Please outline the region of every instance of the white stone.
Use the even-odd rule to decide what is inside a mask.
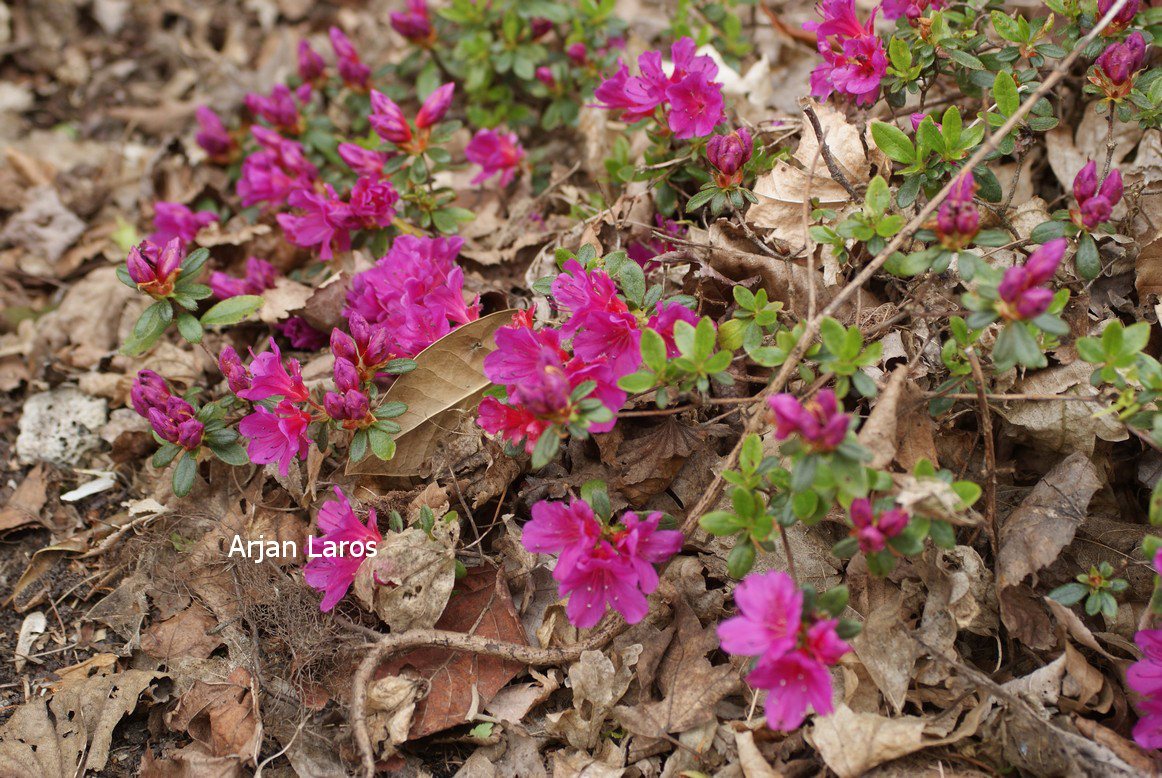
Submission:
[[[16,441],[16,453],[19,460],[27,465],[42,460],[59,465],[74,465],[100,442],[99,431],[106,422],[108,415],[106,400],[89,396],[69,385],[54,390],[33,395],[26,399],[19,424],[19,434]]]

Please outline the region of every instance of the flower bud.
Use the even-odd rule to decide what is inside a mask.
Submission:
[[[567,56],[577,65],[584,65],[587,61],[587,48],[585,42],[577,42],[569,45],[566,49]]]
[[[358,391],[350,391],[345,396],[343,401],[346,418],[357,421],[362,420],[368,415],[369,407],[369,401],[366,395]]]
[[[195,140],[211,159],[221,162],[228,159],[234,147],[234,141],[227,131],[221,120],[213,110],[204,105],[197,108],[195,114],[200,130],[195,136]]]
[[[426,0],[408,0],[409,12],[391,12],[390,17],[390,24],[398,33],[411,42],[423,45],[429,45],[434,42],[435,32],[431,23],[429,10]]]
[[[322,57],[312,48],[307,40],[303,39],[299,41],[297,52],[297,63],[299,75],[303,82],[312,82],[322,77],[325,72],[325,63]]]
[[[329,31],[330,40],[337,59],[338,70],[341,78],[348,87],[361,91],[366,91],[371,72],[370,68],[363,63],[353,45],[344,33],[337,27],[332,26]]]
[[[376,366],[386,363],[392,356],[388,330],[383,325],[374,329],[363,353],[363,362],[365,366]]]
[[[178,426],[158,408],[150,408],[148,414],[149,420],[154,431],[165,441],[176,443],[178,439]]]
[[[328,416],[333,419],[340,420],[346,418],[344,405],[342,396],[334,392],[328,392],[324,394],[323,403],[323,407]]]
[[[370,124],[376,133],[385,140],[400,146],[412,139],[412,132],[400,107],[392,100],[376,90],[371,90],[371,113],[368,118]]]
[[[1129,0],[1112,19],[1110,24],[1104,29],[1102,34],[1106,36],[1115,35],[1131,24],[1140,7],[1140,0]],[[1097,0],[1097,18],[1103,18],[1113,6],[1115,0]]]
[[[1045,312],[1048,308],[1053,298],[1053,291],[1044,287],[1034,287],[1024,291],[1017,303],[1016,307],[1018,316],[1022,319],[1033,319]]]
[[[330,341],[330,347],[332,352],[337,360],[342,359],[354,363],[358,362],[359,358],[355,340],[349,335],[336,328],[332,330]]]
[[[179,270],[183,258],[182,253],[182,241],[180,237],[174,237],[165,244],[161,251],[156,264],[156,273],[159,280],[164,282],[172,280],[172,276],[176,275]]]
[[[230,391],[236,394],[250,388],[251,380],[248,372],[242,363],[235,349],[231,346],[226,346],[219,355],[219,369],[227,380]]]
[[[389,158],[388,154],[364,148],[355,144],[347,143],[340,143],[337,150],[340,157],[353,171],[362,176],[366,176],[378,179],[383,177],[383,168]]]
[[[1097,195],[1084,202],[1080,207],[1078,212],[1083,226],[1089,230],[1093,230],[1103,223],[1109,220],[1112,214],[1112,205],[1104,196]]]
[[[1095,62],[1095,73],[1089,80],[1100,87],[1110,99],[1119,100],[1127,96],[1132,89],[1135,74],[1146,65],[1147,47],[1141,32],[1135,31],[1122,42],[1109,44]]]
[[[455,84],[451,82],[438,87],[425,101],[417,114],[415,122],[417,129],[424,129],[432,126],[439,122],[447,112],[450,106],[455,88]]]
[[[177,428],[177,444],[188,450],[192,450],[196,448],[201,444],[203,436],[204,426],[202,422],[194,418],[190,418],[180,423]]]
[[[127,260],[127,268],[130,278],[138,285],[148,284],[156,279],[153,268],[143,255],[140,246],[133,246],[130,250]]]
[[[543,36],[553,29],[553,23],[548,19],[541,17],[534,17],[530,23],[531,35],[534,40]]]
[[[1123,195],[1123,183],[1121,175],[1117,169],[1112,169],[1100,186],[1099,196],[1103,197],[1109,202],[1111,206],[1116,205],[1121,199]]]
[[[1024,266],[1029,275],[1028,286],[1035,286],[1050,280],[1054,275],[1063,258],[1068,242],[1063,238],[1056,238],[1042,245],[1030,255]]]
[[[546,66],[541,66],[536,69],[535,74],[536,79],[548,88],[551,89],[556,85],[556,80],[550,68]]]
[[[333,373],[336,386],[340,392],[346,392],[357,389],[360,383],[358,373],[355,366],[352,361],[339,357],[334,361]]]
[[[910,520],[909,514],[905,511],[898,508],[885,511],[880,514],[876,522],[879,529],[886,537],[890,538],[899,535],[907,526]]]
[[[1073,193],[1075,198],[1080,205],[1095,195],[1097,190],[1096,163],[1094,160],[1090,160],[1076,175],[1073,184]]]
[[[711,138],[707,146],[707,156],[712,165],[726,176],[733,177],[750,158],[753,150],[753,145],[751,137],[745,128],[740,129],[727,135],[717,135]]]

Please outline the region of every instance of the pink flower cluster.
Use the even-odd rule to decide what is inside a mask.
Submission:
[[[970,171],[962,174],[954,183],[951,193],[941,206],[936,219],[936,231],[942,246],[951,251],[957,251],[969,244],[979,231],[980,217],[978,209],[973,203],[975,184],[973,175]]]
[[[247,259],[244,278],[237,278],[220,271],[214,271],[209,278],[209,285],[215,297],[225,299],[240,295],[257,295],[266,290],[274,287],[278,277],[278,271],[272,264],[264,260],[252,256]]]
[[[309,189],[297,189],[289,195],[288,204],[298,212],[278,214],[277,219],[289,241],[298,246],[318,249],[321,260],[331,260],[334,251],[350,250],[352,231],[382,229],[390,225],[396,214],[395,206],[400,197],[390,182],[362,176],[352,188],[346,201],[337,196],[330,184],[325,184],[325,194]]]
[[[616,386],[618,380],[640,366],[640,323],[617,293],[617,286],[603,269],[585,270],[577,260],[569,260],[552,284],[552,295],[568,318],[560,328],[534,329],[530,312],[517,313],[511,326],[499,329],[495,336],[497,350],[485,357],[484,372],[491,382],[507,388],[507,404],[488,396],[481,402],[477,422],[483,429],[516,445],[523,443],[526,451],[531,454],[542,434],[553,425],[564,426],[580,420],[578,403],[590,397],[597,398],[612,416],[606,421],[589,422],[587,429],[598,433],[610,430],[627,394]],[[696,319],[693,313],[678,304],[659,302],[654,316],[646,323],[672,344],[674,321]],[[573,397],[574,390],[588,382],[595,383],[592,392],[583,397]]]
[[[155,203],[154,232],[148,239],[155,244],[164,244],[176,237],[184,242],[193,240],[202,228],[217,221],[219,214],[210,210],[194,212],[184,204],[173,202],[160,201]]]
[[[998,289],[1000,300],[999,312],[1007,319],[1022,320],[1034,319],[1048,309],[1053,297],[1053,290],[1040,286],[1050,280],[1054,275],[1064,255],[1067,241],[1063,238],[1057,238],[1042,245],[1029,256],[1024,265],[1007,269]]]
[[[252,125],[251,132],[261,149],[248,155],[244,161],[236,189],[244,207],[265,203],[278,209],[284,206],[292,192],[303,190],[313,191],[319,173],[314,165],[308,161],[300,143],[283,137],[275,131],[259,125]]]
[[[127,273],[141,291],[159,299],[171,294],[178,276],[183,258],[182,238],[174,236],[163,247],[149,240],[131,248],[127,258]]]
[[[634,511],[624,513],[617,524],[603,525],[586,501],[573,497],[568,503],[540,501],[532,507],[532,519],[522,529],[522,544],[533,553],[559,553],[553,572],[561,594],[569,598],[566,610],[570,623],[579,628],[595,627],[610,606],[622,615],[628,623],[635,624],[648,613],[647,595],[655,590],[659,580],[654,565],[663,563],[680,550],[683,540],[682,532],[657,529],[663,514],[656,511],[643,520]]]
[[[854,527],[850,535],[857,539],[861,551],[868,553],[882,551],[885,547],[887,540],[897,536],[906,528],[910,520],[908,513],[898,507],[875,514],[871,501],[866,498],[860,498],[853,501],[849,510],[850,517]]]
[[[307,106],[310,102],[313,90],[310,83],[304,83],[293,92],[284,84],[275,85],[270,95],[266,96],[256,93],[247,93],[245,100],[246,108],[255,116],[263,119],[278,131],[293,135],[299,135],[305,127],[300,112],[300,106]]]
[[[280,350],[272,337],[270,341],[271,350],[253,357],[250,367],[244,367],[235,349],[228,346],[219,355],[219,368],[227,380],[230,390],[239,397],[255,403],[272,398],[279,399],[273,411],[262,405],[255,405],[251,414],[243,418],[239,424],[239,432],[248,439],[247,452],[252,461],[259,464],[278,463],[280,475],[287,476],[291,462],[296,456],[305,459],[308,448],[307,428],[313,420],[312,414],[295,404],[308,402],[311,398],[303,382],[299,361],[291,358],[284,365]]]
[[[130,394],[131,404],[137,413],[148,420],[156,434],[164,440],[188,450],[197,449],[203,440],[204,424],[196,418],[193,406],[182,398],[172,394],[170,387],[163,377],[153,370],[140,370],[134,381]]]
[[[854,0],[823,0],[816,7],[824,21],[805,23],[804,29],[816,32],[817,49],[824,60],[811,74],[811,94],[825,101],[834,91],[852,96],[858,104],[871,106],[878,99],[881,81],[886,71],[888,61],[881,40],[874,31],[875,11],[862,26],[855,15]]]
[[[816,451],[832,451],[844,440],[851,423],[851,416],[840,411],[834,391],[830,389],[823,389],[805,403],[801,403],[790,393],[782,393],[769,398],[768,402],[774,414],[776,426],[775,435],[777,440],[783,440],[797,433],[807,446]]]
[[[463,271],[455,262],[464,241],[458,237],[421,237],[402,235],[395,239],[389,251],[369,270],[357,274],[348,293],[345,314],[351,322],[354,314],[360,315],[371,328],[384,330],[386,352],[395,357],[410,357],[450,332],[454,324],[460,325],[479,318],[479,299],[466,304],[463,293]]]
[[[318,512],[317,524],[322,536],[317,546],[325,550],[330,546],[338,553],[334,555],[317,555],[312,557],[304,568],[304,578],[309,586],[324,593],[320,608],[324,612],[330,611],[346,594],[354,580],[359,568],[368,556],[373,556],[382,536],[378,529],[375,509],[369,511],[366,525],[360,522],[343,492],[337,485],[333,490],[338,499],[325,502]]]
[[[947,0],[883,0],[879,8],[885,19],[894,20],[904,16],[911,22],[915,22],[927,9],[939,10],[947,6]]]
[[[1110,44],[1095,61],[1095,69],[1089,80],[1103,90],[1107,97],[1116,100],[1124,99],[1132,90],[1136,74],[1146,66],[1148,59],[1148,46],[1141,32],[1135,31],[1123,41]]]
[[[623,121],[634,122],[653,116],[661,108],[668,128],[677,139],[704,137],[712,133],[715,126],[724,120],[722,86],[712,80],[717,74],[717,66],[710,56],[695,56],[696,44],[692,38],[683,37],[674,42],[671,47],[672,73],[667,76],[662,63],[662,54],[658,51],[647,51],[638,58],[640,76],[630,76],[627,65],[619,59],[619,71],[599,86],[595,93],[599,106],[611,110],[620,110]]]
[[[455,88],[455,83],[445,83],[433,91],[423,103],[414,120],[414,131],[399,105],[375,89],[371,93],[371,111],[368,120],[372,128],[380,137],[406,152],[416,154],[422,153],[426,149],[432,128],[441,120],[450,108]]]
[[[1123,184],[1120,172],[1116,169],[1111,170],[1102,182],[1099,191],[1096,175],[1096,163],[1091,159],[1076,175],[1073,184],[1073,193],[1078,205],[1077,210],[1071,210],[1071,218],[1078,227],[1088,230],[1093,230],[1110,219],[1113,207],[1121,200],[1123,192]]]
[[[525,155],[515,132],[505,133],[492,130],[483,129],[478,131],[465,148],[465,155],[469,161],[481,166],[481,172],[471,180],[472,185],[479,184],[499,173],[499,187],[504,188],[512,181]]]
[[[757,657],[757,661],[746,681],[753,687],[767,690],[765,709],[768,725],[773,730],[787,731],[796,729],[802,724],[809,704],[821,716],[832,712],[832,690],[828,668],[836,663],[851,648],[837,634],[837,620],[818,618],[813,614],[803,612],[803,595],[788,574],[778,571],[769,571],[762,574],[751,574],[741,581],[733,594],[740,614],[719,624],[718,634],[722,649],[731,654]]]

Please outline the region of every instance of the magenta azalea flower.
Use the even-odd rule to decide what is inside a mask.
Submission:
[[[296,103],[295,96],[285,84],[277,84],[269,97],[254,93],[247,93],[245,100],[246,108],[256,116],[260,117],[279,130],[291,134],[298,134],[302,128],[298,105]],[[311,90],[310,84],[303,84],[298,95],[301,102],[305,103],[309,101]]]
[[[255,402],[272,397],[282,397],[294,402],[302,402],[310,397],[302,379],[301,370],[298,360],[292,358],[287,360],[290,370],[284,367],[280,351],[274,339],[270,337],[269,342],[271,350],[258,355],[252,361],[249,371],[252,378],[250,387],[238,393],[239,397]]]
[[[465,149],[465,155],[469,161],[481,166],[481,172],[471,180],[471,184],[479,184],[499,173],[499,187],[506,187],[513,179],[525,154],[516,134],[482,129],[477,132]]]
[[[131,248],[126,261],[127,273],[141,291],[158,298],[170,295],[179,274],[183,255],[181,238],[174,236],[163,247],[149,240]]]
[[[807,22],[803,28],[816,31],[818,51],[824,60],[811,74],[811,94],[825,101],[835,91],[854,97],[857,104],[870,105],[878,99],[880,84],[888,64],[882,41],[874,32],[874,11],[865,26],[860,24],[855,14],[854,0],[825,0],[815,7],[823,18],[823,22]]]
[[[291,316],[278,326],[279,332],[288,339],[294,349],[309,351],[316,351],[325,347],[329,343],[326,335],[313,327],[306,319],[300,316]]]
[[[280,213],[276,217],[288,240],[295,245],[307,248],[319,247],[319,258],[325,261],[333,258],[333,247],[340,251],[350,250],[349,224],[351,216],[349,206],[340,200],[331,186],[326,184],[326,195],[307,189],[297,189],[289,195],[288,204],[299,212],[294,214]]]
[[[1052,300],[1053,291],[1040,285],[1052,278],[1064,255],[1067,243],[1064,238],[1057,238],[1042,245],[1031,255],[1023,266],[1012,267],[1007,270],[998,289],[1000,299],[999,311],[1006,319],[1025,320],[1036,318],[1047,310]]]
[[[776,439],[783,440],[795,432],[812,448],[825,451],[834,449],[842,442],[850,425],[851,417],[847,414],[841,413],[833,390],[824,389],[806,403],[800,403],[792,394],[784,393],[769,398],[768,402],[774,413],[776,425]]]
[[[700,72],[692,72],[683,79],[667,88],[666,96],[670,102],[668,125],[677,140],[710,135],[716,126],[726,118],[723,109],[724,101],[720,84],[708,80],[705,74]]]
[[[384,177],[383,168],[392,155],[387,153],[366,149],[355,144],[347,143],[339,143],[337,152],[344,162],[357,174],[378,180]]]
[[[306,431],[312,419],[310,414],[285,399],[278,404],[273,412],[260,405],[255,406],[253,413],[243,418],[239,423],[239,432],[248,439],[247,452],[251,461],[259,464],[278,463],[280,476],[287,476],[291,461],[296,457],[305,460],[308,449]]]
[[[222,299],[240,295],[257,295],[275,286],[278,276],[278,271],[272,264],[264,260],[252,256],[247,259],[246,266],[246,273],[244,278],[236,278],[220,271],[214,271],[210,276],[209,285],[215,297]]]
[[[860,549],[866,553],[882,551],[885,547],[886,541],[899,535],[908,525],[910,518],[907,512],[900,509],[891,509],[875,515],[869,498],[859,498],[852,502],[849,511],[854,528],[852,534],[858,541]]]
[[[1157,699],[1162,691],[1162,630],[1139,630],[1135,636],[1135,641],[1144,654],[1143,658],[1129,667],[1126,673],[1127,683],[1132,690],[1143,698],[1137,705],[1140,717],[1133,730],[1133,737],[1138,744],[1145,748],[1162,748],[1162,699]]]
[[[647,327],[661,335],[666,345],[668,358],[675,358],[680,354],[673,336],[675,324],[680,320],[695,326],[700,322],[697,314],[685,306],[675,302],[663,302],[659,301],[656,305],[656,313],[647,321]]]
[[[375,509],[369,511],[366,525],[360,522],[340,488],[336,486],[334,491],[339,500],[325,502],[318,514],[318,529],[322,535],[319,541],[311,544],[316,553],[304,567],[304,580],[313,588],[325,593],[319,609],[325,612],[332,610],[348,591],[361,565],[367,556],[374,555],[376,547],[382,540],[376,521]]]
[[[880,7],[885,19],[892,20],[904,17],[911,21],[918,19],[927,9],[940,10],[946,6],[946,0],[883,0]]]
[[[781,655],[795,646],[802,616],[802,594],[788,574],[779,571],[769,571],[763,574],[749,575],[740,582],[733,594],[740,614],[718,624],[717,632],[722,649],[728,653],[746,656]]]
[[[830,714],[833,708],[831,699],[832,691],[829,673],[824,664],[800,652],[790,652],[770,661],[760,661],[748,676],[747,681],[751,686],[768,690],[765,706],[768,727],[777,731],[790,731],[798,728],[804,720],[809,705],[820,715]]]
[[[523,443],[523,448],[526,454],[531,454],[544,431],[550,426],[550,422],[538,419],[527,409],[513,407],[500,402],[494,397],[488,396],[483,399],[478,407],[477,423],[481,428],[490,434],[501,438],[516,447]]]
[[[217,221],[219,216],[212,209],[195,212],[182,203],[159,201],[155,205],[154,225],[155,231],[148,239],[154,243],[163,244],[176,237],[180,238],[183,242],[193,240],[202,228]]]

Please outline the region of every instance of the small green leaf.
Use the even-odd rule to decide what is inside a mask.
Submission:
[[[360,462],[366,455],[369,440],[367,430],[363,429],[359,429],[354,434],[351,441],[348,452],[348,457],[351,462]]]
[[[999,111],[1007,117],[1012,115],[1019,108],[1020,100],[1016,83],[1012,76],[1007,71],[999,71],[995,78],[993,88],[993,98],[997,105]]]
[[[560,447],[560,437],[555,426],[547,429],[542,433],[535,446],[531,459],[531,465],[533,469],[540,469],[554,459]]]
[[[389,460],[394,456],[396,449],[396,442],[392,437],[382,430],[376,427],[372,427],[368,429],[368,437],[371,449],[377,458],[384,461]]]
[[[915,163],[916,154],[914,145],[904,132],[894,125],[876,120],[871,127],[873,139],[879,149],[885,153],[890,159],[905,164]]]
[[[180,333],[185,339],[191,343],[196,344],[201,342],[203,331],[202,327],[197,318],[187,312],[181,312],[177,318],[177,326]]]
[[[194,484],[197,469],[196,458],[192,452],[186,452],[176,465],[172,478],[172,486],[174,494],[179,497],[183,497],[189,494]]]
[[[1072,582],[1067,584],[1057,587],[1050,592],[1048,596],[1052,599],[1066,606],[1071,606],[1076,604],[1089,594],[1089,588],[1077,582]]]
[[[1083,232],[1079,238],[1077,250],[1074,258],[1075,266],[1079,274],[1086,280],[1094,280],[1101,272],[1101,263],[1096,243],[1088,232]],[[1107,327],[1107,331],[1111,328]]]
[[[667,358],[665,341],[660,334],[649,328],[644,328],[641,334],[640,347],[643,362],[655,373],[660,373],[665,367]]]
[[[240,295],[220,301],[202,315],[200,323],[204,326],[226,326],[238,323],[256,311],[264,302],[262,296],[252,295]]]
[[[152,304],[142,313],[129,337],[122,346],[121,352],[128,356],[139,356],[149,349],[164,332],[168,325],[169,320],[163,315],[163,311],[168,311],[172,319],[172,309],[168,300],[161,300]]]
[[[213,454],[224,462],[231,465],[238,466],[243,466],[249,464],[250,460],[245,448],[239,442],[235,442],[223,444],[209,444],[208,446]]]

